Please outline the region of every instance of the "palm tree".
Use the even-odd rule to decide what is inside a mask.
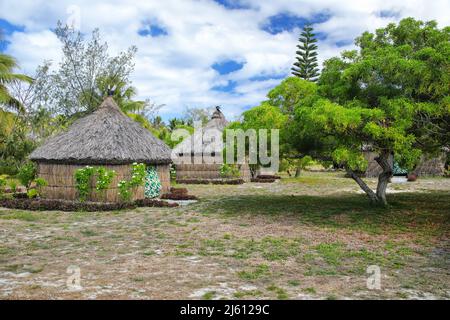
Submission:
[[[16,81],[23,81],[31,83],[33,79],[25,75],[21,74],[13,73],[14,69],[18,67],[16,60],[12,57],[8,55],[0,53],[0,105],[4,105],[11,108],[20,113],[24,111],[23,105],[16,99],[12,96],[8,89],[8,85]]]

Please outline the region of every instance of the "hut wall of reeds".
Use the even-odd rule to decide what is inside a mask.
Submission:
[[[95,192],[95,179],[92,180],[92,191],[88,199],[89,201],[116,202],[121,200],[118,191],[117,185],[120,180],[130,180],[132,163],[141,163],[155,167],[162,186],[161,193],[168,192],[170,185],[170,174],[171,150],[165,143],[155,137],[147,130],[124,114],[111,97],[107,97],[96,111],[76,121],[65,131],[50,138],[30,155],[30,159],[37,164],[37,174],[48,182],[48,186],[42,188],[42,197],[56,199],[74,200],[78,198],[74,175],[77,169],[83,168],[87,165],[95,167],[101,166],[115,171],[115,176],[109,188],[102,194]],[[144,186],[132,190],[132,200],[144,198]]]

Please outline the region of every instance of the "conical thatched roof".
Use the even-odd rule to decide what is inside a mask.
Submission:
[[[217,129],[221,131],[223,131],[226,126],[227,126],[228,122],[218,106],[216,109],[213,113],[210,121],[205,125],[204,129]]]
[[[228,122],[218,106],[213,113],[210,121],[199,130],[198,130],[192,135],[186,138],[174,148],[174,154],[177,154],[189,152],[195,154],[201,154],[208,149],[208,153],[211,151],[218,153],[222,152],[223,146],[221,142],[222,140],[222,135],[223,131],[228,124]],[[212,137],[216,134],[221,136],[219,137]]]
[[[167,163],[171,162],[171,150],[165,143],[158,139],[136,122],[125,115],[119,108],[112,97],[107,97],[96,111],[76,121],[64,132],[50,138],[30,155],[31,160],[36,161],[71,164],[123,164],[135,162],[150,164]]]

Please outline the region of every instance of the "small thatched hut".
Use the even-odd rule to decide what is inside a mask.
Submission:
[[[76,121],[65,131],[48,139],[43,145],[39,147],[30,155],[30,159],[37,164],[38,176],[47,180],[48,184],[42,191],[42,196],[46,198],[72,200],[77,198],[77,191],[75,187],[74,174],[76,170],[87,165],[94,166],[102,166],[110,170],[115,170],[116,174],[103,200],[109,202],[115,202],[120,200],[118,195],[117,184],[120,180],[129,180],[131,172],[131,164],[135,162],[155,167],[162,187],[161,192],[167,192],[170,187],[170,172],[171,150],[165,143],[155,137],[147,130],[124,114],[111,97],[107,97],[96,111]],[[133,199],[144,199],[144,187],[139,187],[133,194]],[[88,200],[100,200],[93,190]]]
[[[444,175],[445,169],[446,154],[444,153],[439,156],[435,157],[431,157],[424,155],[421,158],[418,165],[410,172],[419,176],[440,176]],[[368,162],[368,166],[365,173],[365,177],[377,177],[382,172],[382,168],[378,164],[375,159],[378,155],[370,150],[364,150],[364,156]]]
[[[206,180],[221,179],[220,170],[223,163],[223,144],[222,140],[223,132],[228,123],[220,108],[216,107],[209,122],[201,128],[197,128],[194,134],[186,138],[174,148],[173,153],[174,162],[176,163],[176,176],[177,180],[191,179]],[[245,181],[250,181],[250,170],[247,163],[239,165],[240,177]]]

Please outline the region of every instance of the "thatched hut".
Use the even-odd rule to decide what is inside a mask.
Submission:
[[[77,120],[65,131],[48,139],[43,145],[39,147],[30,155],[30,159],[36,163],[38,176],[47,180],[48,184],[42,191],[42,196],[46,198],[73,200],[77,198],[77,191],[75,187],[74,174],[76,170],[87,165],[94,166],[102,166],[110,170],[115,170],[116,174],[110,186],[102,200],[109,202],[116,202],[120,200],[117,188],[118,181],[130,179],[131,164],[135,162],[142,163],[155,168],[162,187],[161,192],[167,192],[170,187],[170,172],[171,150],[165,143],[155,137],[147,130],[124,114],[112,98],[108,96],[95,112]],[[133,199],[144,199],[144,187],[138,187],[132,196]],[[88,200],[100,200],[93,190]]]
[[[223,139],[222,141],[223,132],[228,123],[220,108],[216,107],[209,122],[201,128],[197,128],[193,135],[186,138],[174,148],[173,153],[174,162],[176,163],[176,176],[177,180],[193,179],[204,180],[212,180],[221,178],[220,169],[223,163]],[[246,181],[250,181],[251,176],[249,167],[247,163],[239,165],[240,178]]]
[[[417,166],[410,172],[419,176],[443,176],[445,171],[446,154],[444,152],[439,156],[432,157],[425,155],[422,156]],[[364,151],[364,156],[368,162],[368,166],[365,172],[365,177],[378,177],[382,170],[382,169],[376,161],[375,158],[379,155],[369,149]],[[406,176],[407,171],[399,170],[399,171],[401,176],[403,172]],[[395,171],[394,174],[399,174]],[[391,164],[395,167],[395,166],[394,163]]]

